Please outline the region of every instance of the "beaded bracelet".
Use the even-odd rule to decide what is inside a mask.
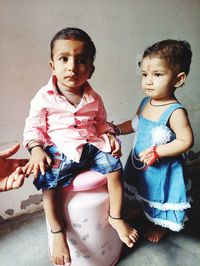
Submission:
[[[160,157],[157,152],[157,146],[153,146],[152,150],[146,154],[145,158],[151,158],[148,164],[143,170],[145,170],[150,166],[156,162],[158,163],[160,158]]]
[[[111,124],[114,130],[116,135],[121,135],[122,134],[121,129],[121,128],[113,123],[113,122],[112,120]]]

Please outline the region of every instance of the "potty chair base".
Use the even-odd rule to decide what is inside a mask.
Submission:
[[[120,256],[122,249],[122,243],[119,238],[117,233],[108,222],[109,204],[109,197],[106,184],[102,186],[91,190],[83,191],[71,191],[63,190],[63,203],[64,213],[67,231],[67,235],[66,236],[70,251],[71,259],[72,261],[71,266],[112,266],[116,264]],[[49,245],[50,255],[52,250],[52,238],[53,236],[51,232],[47,221]]]

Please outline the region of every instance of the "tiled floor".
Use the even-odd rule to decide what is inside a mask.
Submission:
[[[32,214],[26,215],[12,221],[8,221],[4,224],[0,224],[0,266],[50,266],[52,265],[48,258],[47,245],[46,223],[45,222],[44,214],[43,211]],[[154,244],[147,241],[141,237],[133,249],[124,248],[124,250],[120,260],[116,266],[196,266],[200,266],[200,235],[199,231],[200,223],[198,217],[193,224],[188,224],[185,230],[179,233],[170,233],[158,244]]]

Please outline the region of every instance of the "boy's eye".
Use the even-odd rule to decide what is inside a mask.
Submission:
[[[58,59],[63,62],[67,62],[68,60],[68,58],[66,57],[62,57]]]
[[[86,64],[87,63],[87,59],[85,58],[79,58],[75,61],[79,64]]]

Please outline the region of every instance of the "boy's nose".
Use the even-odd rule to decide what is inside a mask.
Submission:
[[[70,61],[69,59],[68,65],[67,67],[69,68],[67,69],[73,71],[75,69],[76,65],[75,60],[71,59]]]

